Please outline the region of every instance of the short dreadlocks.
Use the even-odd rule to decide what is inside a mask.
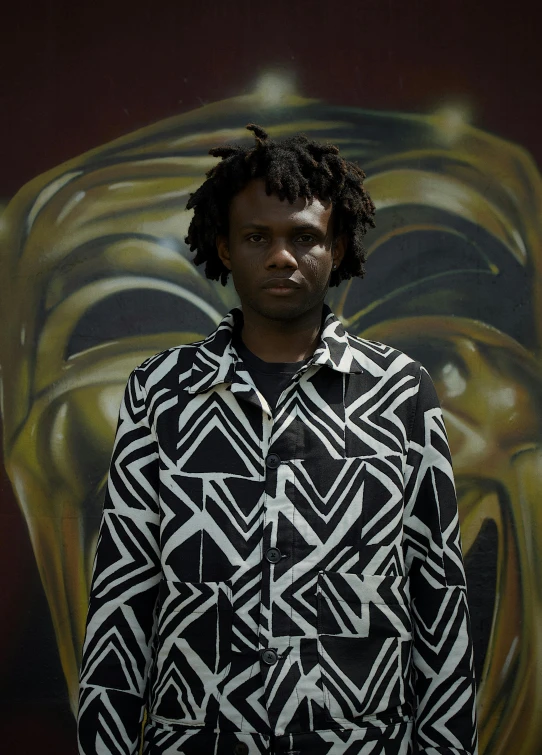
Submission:
[[[340,157],[336,145],[318,143],[301,134],[279,141],[272,140],[262,127],[250,123],[246,128],[254,133],[256,144],[251,149],[233,145],[213,147],[208,154],[223,159],[207,173],[207,180],[189,198],[186,209],[195,209],[185,240],[191,251],[197,251],[194,260],[196,266],[205,263],[205,274],[209,278],[226,284],[229,272],[217,255],[216,236],[228,236],[230,201],[253,179],[264,179],[268,195],[275,194],[282,200],[286,199],[291,203],[304,196],[311,203],[315,195],[323,201],[332,201],[335,237],[344,233],[347,239],[345,255],[339,269],[331,273],[330,286],[337,286],[342,280],[364,275],[365,250],[362,241],[369,227],[374,227],[375,206],[363,185],[365,175],[359,166]]]

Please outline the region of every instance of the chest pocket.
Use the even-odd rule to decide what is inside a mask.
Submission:
[[[398,577],[320,572],[318,580],[317,594],[318,602],[318,650],[326,707],[333,720],[352,720],[358,717],[389,713],[409,700],[409,674],[412,638],[412,630],[409,606],[408,578]]]
[[[202,727],[217,711],[221,693],[221,685],[227,673],[231,659],[232,597],[230,582],[182,582],[163,579],[160,588],[160,607],[150,702],[151,718],[168,722]]]

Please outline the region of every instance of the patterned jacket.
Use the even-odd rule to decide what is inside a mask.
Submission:
[[[441,412],[431,380],[422,366],[394,348],[348,335],[336,317],[328,310],[319,346],[282,394],[273,413],[255,386],[232,345],[232,332],[243,316],[234,309],[205,341],[170,349],[148,360],[130,375],[120,413],[95,564],[81,676],[79,738],[80,755],[136,755],[145,710],[144,752],[150,755],[229,753],[239,755],[273,752],[294,755],[408,755],[471,755],[476,752],[475,695],[470,631],[451,461]]]

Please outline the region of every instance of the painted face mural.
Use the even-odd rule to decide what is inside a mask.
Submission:
[[[190,218],[183,206],[214,162],[206,153],[216,143],[251,140],[243,125],[255,119],[277,137],[302,130],[314,138],[336,142],[345,156],[358,161],[369,175],[366,184],[377,206],[377,229],[368,236],[368,276],[331,291],[328,301],[352,333],[388,342],[423,362],[433,377],[443,405],[454,458],[469,586],[479,684],[481,749],[483,753],[535,755],[542,735],[542,516],[538,502],[542,488],[540,331],[542,274],[541,179],[528,155],[517,147],[468,126],[453,111],[417,116],[334,107],[288,94],[270,99],[264,91],[222,102],[164,121],[86,154],[30,182],[3,212],[0,245],[0,356],[2,372],[5,465],[25,517],[54,624],[62,664],[72,699],[76,699],[78,666],[101,503],[121,396],[129,372],[149,355],[175,344],[190,342],[208,334],[236,300],[233,288],[213,284],[195,267],[183,240]]]

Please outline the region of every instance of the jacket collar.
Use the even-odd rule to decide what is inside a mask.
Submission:
[[[232,344],[233,332],[242,326],[243,316],[240,308],[234,308],[222,320],[215,331],[197,345],[196,353],[191,372],[191,379],[187,391],[193,394],[203,392],[220,383],[230,383],[234,381],[237,364],[241,361]],[[339,320],[325,304],[324,309],[323,325],[320,342],[306,367],[314,365],[326,366],[338,372],[356,374],[363,372],[362,364],[364,360],[362,352],[353,347],[352,341]]]

